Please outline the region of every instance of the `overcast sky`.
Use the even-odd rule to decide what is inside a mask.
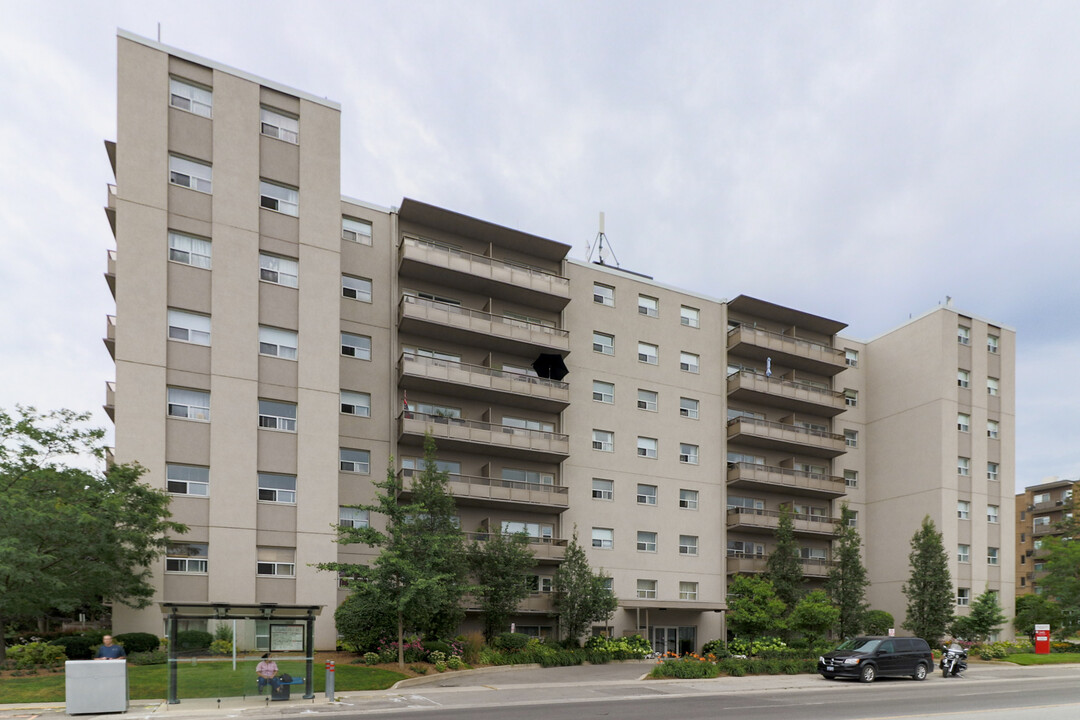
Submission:
[[[113,304],[102,275],[113,240],[102,207],[112,178],[102,141],[116,136],[116,28],[125,29],[165,43],[342,103],[342,193],[390,207],[407,196],[573,245],[571,256],[584,259],[603,209],[608,237],[623,267],[652,274],[661,282],[722,298],[746,293],[849,323],[848,336],[867,340],[953,297],[956,308],[1017,329],[1017,486],[1080,474],[1080,382],[1068,381],[1080,358],[1080,242],[1080,4],[1073,2],[390,2],[8,2],[0,26],[0,328],[0,404],[93,410],[99,425],[109,424],[100,407],[113,366],[100,339]]]

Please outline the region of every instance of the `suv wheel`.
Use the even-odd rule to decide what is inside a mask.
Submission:
[[[860,673],[860,681],[866,683],[874,682],[876,675],[876,668],[872,665],[866,664],[868,665],[864,665]]]
[[[915,672],[912,676],[914,680],[919,681],[925,680],[928,673],[927,668],[925,664],[920,662],[916,667]]]

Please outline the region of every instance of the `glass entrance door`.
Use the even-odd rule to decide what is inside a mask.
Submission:
[[[668,627],[654,626],[653,631],[652,646],[654,651],[662,655],[669,652],[678,654],[679,650],[678,645],[678,627]]]

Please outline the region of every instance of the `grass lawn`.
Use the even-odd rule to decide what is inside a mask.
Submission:
[[[187,698],[233,697],[245,695],[255,695],[257,691],[255,668],[257,660],[237,661],[237,670],[233,672],[231,661],[214,661],[200,660],[196,665],[182,660],[178,666],[178,695],[180,699]],[[39,671],[40,675],[23,677],[5,677],[0,683],[0,703],[65,702],[64,674]],[[355,665],[337,665],[336,670],[335,690],[340,691],[354,691],[386,689],[408,676],[392,671]],[[129,696],[133,699],[163,699],[167,697],[168,678],[166,665],[128,666]],[[304,661],[278,660],[279,671],[297,678],[304,677],[305,665]],[[325,663],[317,660],[314,664],[314,692],[324,692]],[[292,687],[293,696],[303,693],[303,685]]]
[[[1054,653],[1042,655],[1038,655],[1031,653],[1011,654],[1002,660],[1025,666],[1070,663],[1080,663],[1080,653]]]

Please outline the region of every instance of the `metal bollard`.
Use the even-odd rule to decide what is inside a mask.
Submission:
[[[335,695],[335,661],[327,659],[325,667],[326,671],[325,676],[325,690],[327,699],[333,702]]]

